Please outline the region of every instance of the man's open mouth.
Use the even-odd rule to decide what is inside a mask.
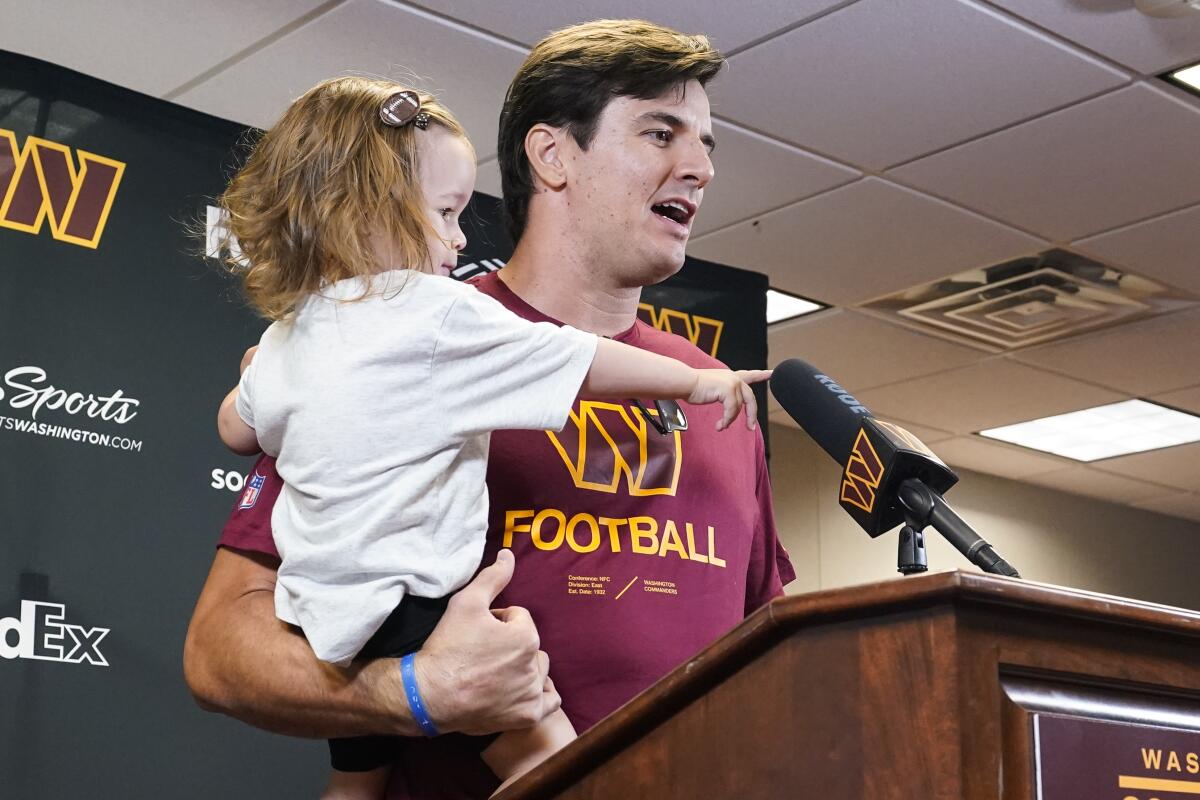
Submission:
[[[674,199],[651,205],[652,212],[683,226],[687,227],[695,213],[696,207],[687,201]]]

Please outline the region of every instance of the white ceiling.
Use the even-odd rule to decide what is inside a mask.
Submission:
[[[1200,444],[1083,465],[979,438],[979,429],[1139,396],[1200,413],[1200,311],[1184,311],[1002,356],[955,343],[861,310],[862,303],[911,285],[1058,246],[1200,295],[1200,99],[1156,81],[1155,74],[1200,60],[1200,19],[1155,20],[1133,11],[1133,0],[721,0],[560,0],[554,3],[519,0],[204,0],[30,3],[0,0],[0,48],[45,59],[142,92],[246,124],[268,126],[294,96],[319,79],[348,71],[397,77],[436,91],[460,115],[480,152],[480,190],[497,194],[496,121],[505,86],[533,42],[557,27],[593,18],[644,16],[683,30],[707,33],[730,57],[728,70],[713,85],[717,176],[697,221],[692,254],[765,272],[777,286],[837,308],[773,328],[771,362],[801,355],[836,376],[877,412],[905,424],[952,464],[1066,491],[1200,520]],[[789,423],[773,404],[772,420]]]

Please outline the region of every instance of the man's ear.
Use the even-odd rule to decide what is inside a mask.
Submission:
[[[544,123],[538,123],[529,129],[524,140],[525,153],[535,182],[551,190],[560,190],[566,183],[567,175],[563,160],[563,146],[569,134],[564,129],[551,126]]]

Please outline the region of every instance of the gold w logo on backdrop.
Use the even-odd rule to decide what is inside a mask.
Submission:
[[[679,430],[664,436],[648,426],[639,409],[608,402],[580,401],[560,433],[546,432],[570,473],[576,488],[616,494],[623,482],[630,496],[675,495],[682,463],[681,436]]]
[[[658,309],[649,304],[641,303],[638,307],[638,317],[648,324],[660,330],[682,336],[703,351],[716,358],[724,323],[723,321],[666,308]]]
[[[124,163],[82,150],[76,150],[77,166],[70,147],[37,137],[28,137],[22,148],[18,147],[16,135],[10,130],[0,130],[0,227],[36,234],[48,222],[53,238],[92,249],[98,246],[125,168]]]

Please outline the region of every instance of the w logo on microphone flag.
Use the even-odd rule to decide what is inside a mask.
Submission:
[[[873,511],[877,495],[885,470],[884,466],[864,429],[860,429],[845,468],[840,500],[869,513]]]

